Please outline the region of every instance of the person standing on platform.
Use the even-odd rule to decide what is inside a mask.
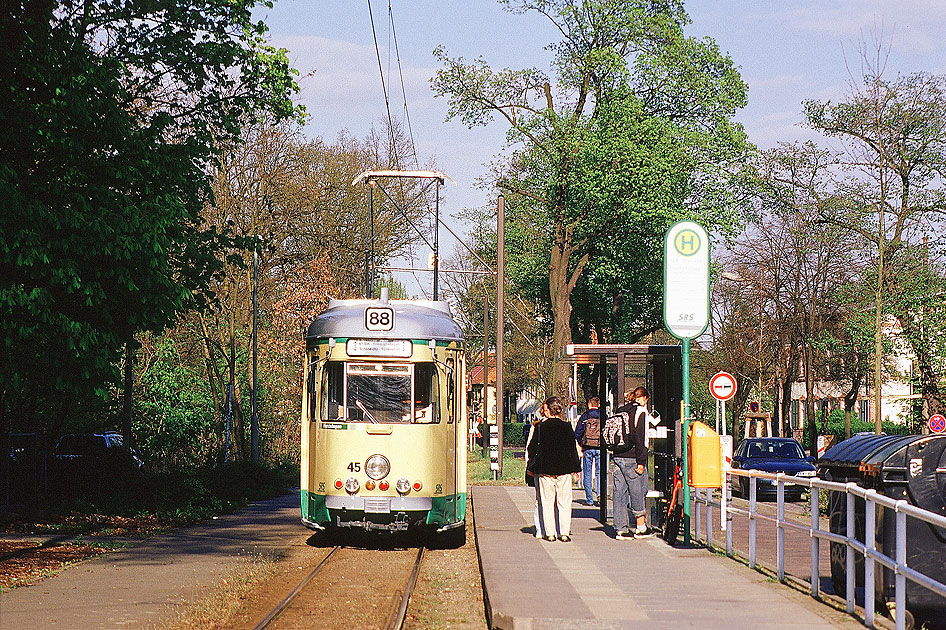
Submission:
[[[625,396],[627,403],[616,410],[617,413],[626,412],[630,417],[630,426],[624,426],[626,447],[613,453],[612,460],[612,467],[614,491],[613,501],[614,511],[613,520],[617,539],[622,540],[653,537],[657,531],[646,526],[645,498],[648,486],[647,466],[648,456],[646,433],[648,426],[646,406],[649,399],[648,391],[643,387],[639,387]],[[635,521],[635,529],[630,528],[631,516]]]
[[[540,417],[526,423],[524,429],[526,452],[525,456],[527,463],[526,481],[527,485],[535,488],[535,501],[534,516],[535,538],[545,538],[546,532],[543,525],[540,508],[541,504],[538,485],[536,481],[536,477],[531,469],[531,463],[534,456],[531,453],[530,446],[533,440],[538,441],[539,427],[543,418]]]
[[[600,452],[599,448],[600,434],[600,424],[599,397],[593,397],[588,400],[588,409],[578,419],[575,430],[575,436],[582,449],[582,484],[585,494],[584,505],[598,505],[598,478],[600,474]]]
[[[572,475],[582,470],[579,458],[580,450],[570,423],[562,419],[564,404],[559,396],[551,396],[542,404],[541,413],[545,419],[537,426],[528,448],[528,457],[532,462],[532,469],[537,477],[537,492],[541,509],[541,518],[546,541],[570,542],[572,490]]]

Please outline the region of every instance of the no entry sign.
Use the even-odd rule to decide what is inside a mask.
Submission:
[[[709,381],[709,389],[712,396],[717,400],[724,401],[731,399],[735,396],[737,389],[736,379],[730,373],[721,371],[715,374]]]
[[[946,429],[946,417],[940,414],[935,414],[930,417],[928,422],[929,428],[932,433],[943,433]]]

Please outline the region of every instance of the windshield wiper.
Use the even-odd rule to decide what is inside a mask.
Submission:
[[[355,398],[355,404],[368,418],[371,422],[377,424],[379,423],[371,414],[359,399]]]

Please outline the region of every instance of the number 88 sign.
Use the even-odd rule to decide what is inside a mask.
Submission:
[[[365,328],[370,331],[389,331],[393,329],[394,323],[394,308],[387,306],[383,307],[368,307],[365,311]]]

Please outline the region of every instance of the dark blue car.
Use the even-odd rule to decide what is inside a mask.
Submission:
[[[737,448],[732,459],[732,468],[762,471],[772,473],[782,472],[789,475],[804,477],[815,477],[816,471],[812,457],[806,456],[800,443],[792,438],[752,438],[743,440]],[[778,490],[775,480],[757,479],[757,497],[768,495],[774,496]],[[745,477],[734,477],[733,492],[748,498],[750,480]],[[799,500],[806,489],[802,486],[785,483],[785,498]]]

